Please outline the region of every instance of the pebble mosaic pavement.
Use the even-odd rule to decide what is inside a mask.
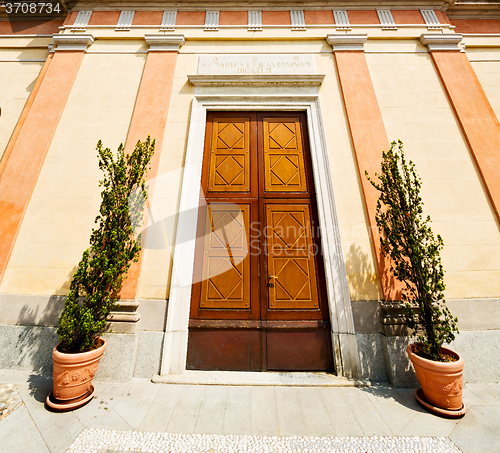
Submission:
[[[4,419],[23,403],[21,397],[17,391],[20,386],[18,385],[0,383],[0,420]]]
[[[288,453],[316,452],[349,453],[446,453],[459,453],[460,451],[449,439],[428,437],[276,437],[254,436],[183,434],[119,431],[114,430],[86,429],[77,438],[66,453],[164,453],[168,452],[217,453],[239,453],[250,452],[269,453],[273,452]]]

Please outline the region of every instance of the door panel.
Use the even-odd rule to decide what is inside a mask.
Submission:
[[[302,138],[299,118],[263,118],[263,138],[265,173],[265,190],[268,192],[302,192],[307,191],[307,185],[302,142]]]
[[[222,203],[216,202],[207,204],[207,211],[204,235],[204,241],[201,296],[199,308],[213,308],[217,309],[228,308],[250,308],[250,258],[248,254],[248,239],[250,212],[251,208],[249,204]]]
[[[216,118],[213,123],[210,158],[209,185],[209,192],[249,192],[250,188],[250,164],[249,160],[250,140],[250,118]]]
[[[313,253],[314,248],[312,243],[310,210],[308,205],[300,204],[294,205],[288,204],[278,205],[269,203],[266,207],[268,236],[267,241],[269,292],[269,309],[318,309],[318,294],[316,282],[316,272],[315,259]]]
[[[285,113],[264,112],[208,112],[195,259],[189,327],[187,369],[234,370],[330,370],[333,366],[330,338],[330,326],[323,272],[314,190],[304,114],[299,112]]]

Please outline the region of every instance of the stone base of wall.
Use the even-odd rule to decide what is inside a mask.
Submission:
[[[113,333],[104,335],[108,343],[107,349],[102,359],[95,380],[126,382],[135,377],[150,378],[159,373],[163,340],[163,331],[140,331],[134,334],[123,334]],[[397,387],[408,388],[418,388],[418,382],[406,352],[406,347],[411,341],[409,337],[393,336],[385,336],[381,333],[362,333],[356,335],[362,377],[375,382],[388,382]],[[52,373],[52,350],[58,340],[55,327],[25,326],[0,326],[0,369],[16,369],[46,373]],[[500,382],[500,364],[495,358],[500,356],[500,330],[487,330],[485,331],[465,331],[460,333],[450,347],[462,355],[465,361],[464,382]]]
[[[163,336],[163,332],[157,331],[140,331],[134,334],[103,334],[108,343],[107,349],[100,363],[95,379],[106,381],[125,382],[137,377],[151,378],[154,374],[159,374]],[[15,369],[47,373],[52,373],[52,350],[58,341],[55,327],[26,326],[0,326],[0,369]]]
[[[418,388],[419,384],[410,361],[406,352],[407,345],[413,341],[410,337],[398,336],[386,336],[381,333],[366,333],[364,334],[356,334],[362,377],[375,382],[388,382],[392,385],[403,388]],[[484,331],[464,331],[457,335],[456,340],[448,347],[461,354],[465,362],[464,377],[464,382],[486,382],[491,383],[500,382],[500,364],[495,358],[500,356],[500,330],[488,330]]]

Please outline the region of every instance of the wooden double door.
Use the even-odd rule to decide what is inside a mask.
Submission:
[[[308,144],[305,114],[296,112],[209,112],[207,120],[191,304],[189,328],[187,368],[210,370],[329,370],[333,367],[330,336],[330,328],[314,188]]]

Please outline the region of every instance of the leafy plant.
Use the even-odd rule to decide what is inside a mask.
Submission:
[[[380,240],[382,253],[391,259],[391,271],[397,279],[405,284],[402,294],[404,320],[407,326],[415,331],[420,346],[419,355],[432,360],[441,361],[447,360],[441,354],[441,348],[444,342],[449,343],[453,341],[458,330],[456,324],[458,320],[452,316],[445,304],[444,295],[445,286],[444,279],[444,271],[441,263],[440,252],[444,246],[440,234],[435,237],[430,227],[430,216],[423,218],[423,204],[420,193],[422,183],[416,172],[414,163],[405,159],[402,141],[392,142],[390,150],[382,153],[381,174],[375,174],[379,181],[375,182],[365,170],[365,175],[373,186],[380,192],[376,212],[376,222],[381,236]]]
[[[147,198],[145,179],[148,165],[154,152],[155,141],[149,138],[144,142],[139,141],[131,154],[125,155],[123,145],[120,144],[115,158],[109,148],[104,148],[100,140],[97,145],[99,168],[104,172],[104,179],[98,183],[102,186],[100,212],[94,221],[97,225],[90,237],[90,247],[84,251],[76,272],[73,276],[65,305],[59,320],[60,325],[57,331],[60,343],[58,348],[61,352],[72,353],[89,351],[97,347],[97,339],[105,330],[107,317],[117,301],[124,277],[132,262],[138,260],[140,251],[140,238],[136,241],[132,232],[142,223],[145,198]]]

